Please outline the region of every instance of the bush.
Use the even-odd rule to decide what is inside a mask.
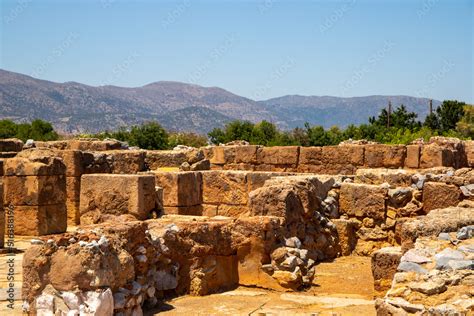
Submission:
[[[0,138],[16,138],[20,139],[24,141],[31,139],[39,141],[47,141],[56,140],[59,138],[52,125],[48,122],[38,119],[31,121],[31,124],[27,123],[16,124],[10,120],[0,120]]]

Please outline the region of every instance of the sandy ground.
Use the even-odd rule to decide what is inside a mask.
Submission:
[[[184,296],[169,301],[159,310],[147,312],[147,315],[157,314],[162,315],[295,315],[375,315],[373,281],[370,264],[370,257],[341,257],[330,263],[322,263],[317,266],[315,285],[307,291],[298,293],[290,292],[284,293],[252,288],[240,287],[232,291],[202,297]]]
[[[168,301],[156,310],[145,312],[145,316],[159,313],[161,315],[297,315],[375,315],[373,281],[370,264],[370,258],[350,256],[351,257],[341,257],[330,263],[322,263],[317,266],[316,275],[314,286],[303,292],[277,292],[254,288],[240,287],[232,291],[202,297],[184,296]],[[18,250],[13,257],[0,253],[0,315],[22,315],[21,303],[22,266],[23,252],[30,244],[30,240],[35,237],[16,237],[15,246]],[[7,296],[8,282],[6,278],[8,271],[8,261],[10,257],[14,259],[15,266],[14,273],[15,280],[14,285],[15,297],[14,310],[8,308]]]

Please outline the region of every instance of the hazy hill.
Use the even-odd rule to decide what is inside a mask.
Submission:
[[[393,105],[405,104],[409,109],[416,112],[423,118],[428,112],[428,99],[405,96],[373,96],[349,98],[309,96],[286,96],[258,102],[216,87],[205,87],[184,83],[164,81],[152,83],[142,87],[130,88],[111,86],[94,87],[74,82],[58,83],[37,79],[17,73],[0,70],[0,118],[8,118],[18,122],[39,118],[52,122],[59,131],[72,133],[110,130],[155,119],[170,130],[206,133],[214,127],[219,127],[230,120],[243,119],[255,122],[265,119],[276,123],[282,128],[291,128],[297,126],[303,126],[304,122],[322,125],[328,127],[335,125],[345,126],[351,123],[359,124],[367,121],[369,116],[377,115],[390,99]],[[441,102],[434,101],[435,107]]]

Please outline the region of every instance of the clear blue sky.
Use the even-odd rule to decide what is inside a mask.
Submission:
[[[474,102],[473,71],[474,56],[473,37],[474,1],[454,0],[344,1],[194,1],[190,0],[170,1],[125,1],[115,0],[79,1],[1,0],[1,68],[59,82],[74,81],[92,85],[110,84],[122,86],[140,86],[151,82],[163,80],[190,82],[205,86],[218,86],[252,99],[264,99],[289,94],[349,96],[402,94]]]

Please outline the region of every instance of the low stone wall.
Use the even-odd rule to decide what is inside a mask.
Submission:
[[[242,146],[217,146],[203,148],[206,158],[210,160],[212,169],[266,171],[311,173],[324,174],[343,174],[350,175],[355,174],[357,169],[364,168],[406,168],[411,169],[441,167],[452,167],[457,168],[474,166],[474,146],[472,141],[446,141],[442,138],[434,138],[430,143],[419,145],[386,145],[382,144],[360,145],[345,145],[317,147],[299,147],[295,146],[277,147],[265,147],[252,145]]]

